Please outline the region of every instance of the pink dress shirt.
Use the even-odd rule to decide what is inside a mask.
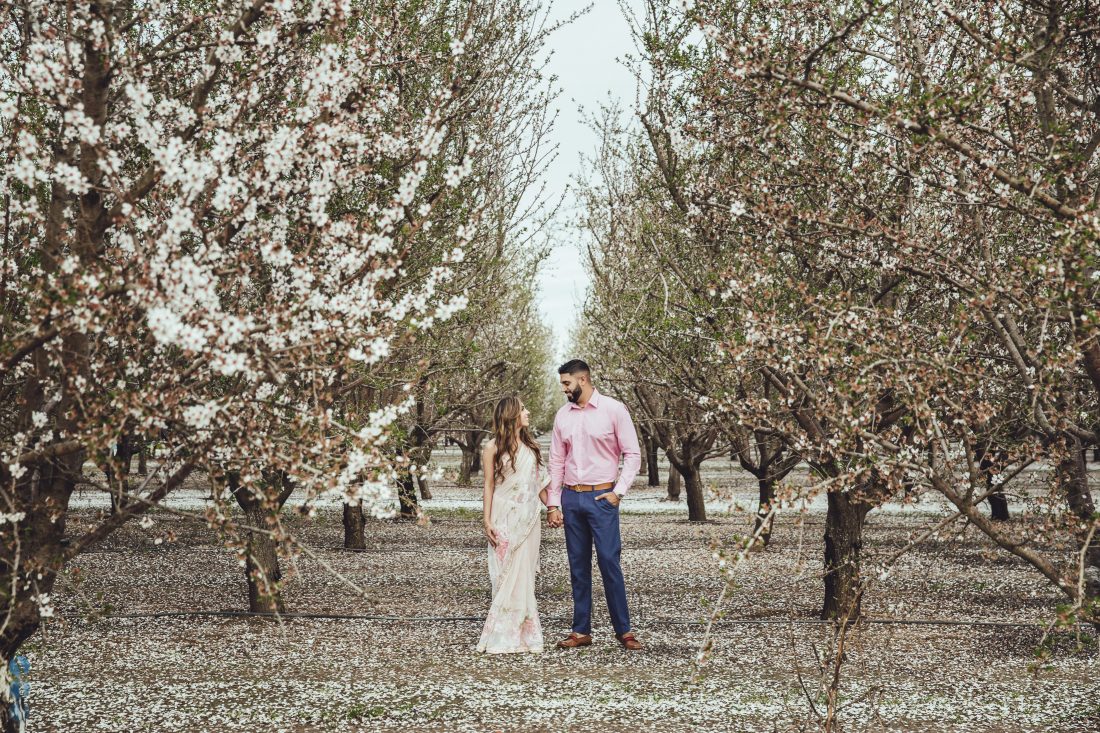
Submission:
[[[583,409],[571,402],[562,406],[556,414],[552,436],[549,466],[551,480],[547,500],[548,506],[561,506],[562,485],[615,483],[614,491],[621,497],[627,492],[640,468],[641,456],[637,434],[625,405],[595,390]],[[620,456],[624,458],[621,474],[619,470]]]

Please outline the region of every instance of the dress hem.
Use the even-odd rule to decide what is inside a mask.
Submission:
[[[480,653],[487,654],[509,654],[532,653],[543,653],[545,649],[541,646],[537,647],[533,647],[515,648],[498,650],[480,649],[476,650]]]

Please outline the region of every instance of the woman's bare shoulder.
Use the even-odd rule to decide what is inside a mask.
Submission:
[[[495,439],[490,439],[485,445],[483,449],[483,453],[491,454],[495,454],[496,446]]]

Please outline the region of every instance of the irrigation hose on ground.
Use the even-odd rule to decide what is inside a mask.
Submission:
[[[484,616],[407,616],[364,614],[295,613],[276,613],[223,610],[195,610],[191,611],[176,611],[96,614],[96,619],[140,619],[206,617],[231,618],[261,618],[284,619],[382,621],[395,622],[484,622]],[[1037,622],[977,621],[942,619],[912,619],[864,618],[852,625],[947,626],[1013,628],[1045,628],[1049,625]],[[758,625],[796,625],[800,626],[835,625],[836,621],[816,619],[779,619],[743,618],[739,619],[720,619],[713,622],[712,626]],[[658,618],[646,620],[638,626],[707,626],[709,622],[690,619]],[[543,621],[568,622],[567,617],[543,616]],[[1091,627],[1091,625],[1080,621],[1080,626]]]

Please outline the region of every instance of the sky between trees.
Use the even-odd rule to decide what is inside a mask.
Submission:
[[[553,329],[557,355],[565,359],[570,329],[578,315],[589,280],[581,258],[581,234],[574,227],[579,212],[572,194],[571,178],[580,170],[582,155],[593,155],[599,143],[598,136],[585,122],[585,115],[592,112],[602,103],[616,98],[628,105],[636,91],[635,81],[619,60],[634,50],[627,21],[619,4],[608,0],[592,3],[587,0],[555,0],[550,10],[550,21],[564,21],[575,13],[587,11],[571,23],[561,28],[550,37],[548,70],[559,77],[557,85],[562,91],[557,103],[558,117],[551,141],[558,145],[558,156],[546,172],[545,180],[549,191],[569,192],[560,213],[560,223],[547,234],[552,250],[540,273],[539,307],[545,322]],[[639,4],[636,0],[627,0],[626,7],[636,11]]]

